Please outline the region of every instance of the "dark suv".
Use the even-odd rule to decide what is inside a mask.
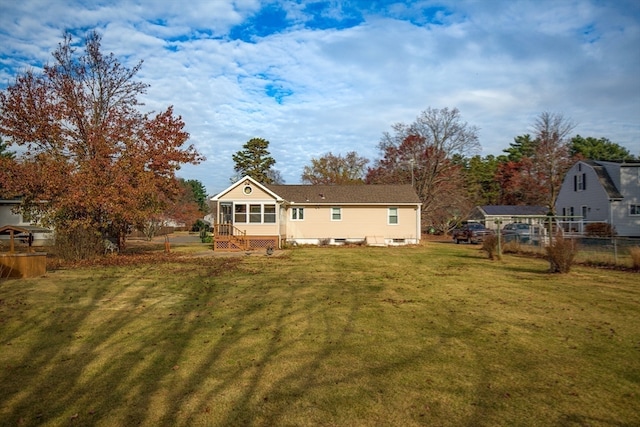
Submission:
[[[494,234],[493,230],[488,229],[483,225],[479,223],[467,223],[458,228],[457,228],[452,231],[452,235],[453,239],[456,243],[460,243],[462,241],[476,244],[481,242],[488,236]]]

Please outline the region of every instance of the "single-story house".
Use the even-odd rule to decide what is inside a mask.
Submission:
[[[472,211],[469,217],[469,221],[483,223],[487,228],[495,230],[502,227],[506,224],[517,222],[523,222],[535,224],[542,223],[543,219],[542,217],[547,215],[550,209],[544,206],[494,205],[486,205],[482,206],[476,206]]]
[[[615,230],[618,236],[629,237],[640,237],[640,162],[616,162],[583,160],[575,163],[566,174],[560,189],[555,206],[557,215],[573,218],[572,228],[581,229],[588,223],[601,222],[610,224]]]
[[[278,248],[285,244],[335,245],[349,243],[365,243],[371,245],[403,245],[420,243],[421,202],[411,185],[266,185],[246,176],[212,198],[216,215],[214,227],[214,250],[243,250],[265,248]]]

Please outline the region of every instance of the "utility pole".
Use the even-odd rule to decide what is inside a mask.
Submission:
[[[415,188],[414,181],[414,167],[415,159],[413,158],[409,160],[409,161],[411,168],[411,182],[412,188]]]

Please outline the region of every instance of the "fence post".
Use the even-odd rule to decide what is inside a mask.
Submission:
[[[502,258],[501,237],[501,230],[500,225],[501,227],[502,220],[498,218],[494,220],[494,221],[497,226],[497,251],[498,259]]]
[[[549,236],[548,247],[549,247],[548,251],[552,251],[553,241],[553,220],[554,214],[551,210],[547,213],[548,223],[548,228]],[[550,265],[549,270],[551,272],[555,272],[556,268],[553,261],[553,257],[552,256],[548,256]],[[552,252],[548,252],[549,254]]]

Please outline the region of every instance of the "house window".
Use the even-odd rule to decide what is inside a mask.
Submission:
[[[578,174],[574,176],[574,191],[582,191],[586,190],[586,175],[587,174],[583,173],[582,174]]]
[[[262,221],[262,205],[258,204],[253,204],[249,205],[249,222],[252,223],[261,223]]]
[[[291,209],[291,219],[294,220],[303,220],[304,218],[304,208],[300,207],[296,207]]]
[[[274,205],[264,205],[264,223],[275,223],[276,221],[276,206]]]
[[[587,214],[589,209],[588,208],[587,206],[583,206],[581,207],[582,213],[582,218],[583,220],[587,218]]]
[[[246,223],[247,221],[247,206],[244,204],[235,204],[234,207],[234,223]]]
[[[569,216],[572,217],[574,216],[574,207],[570,207],[569,210]]]
[[[640,205],[638,204],[630,204],[629,207],[629,215],[632,216],[640,216]]]
[[[388,224],[394,224],[392,225],[398,224],[398,208],[394,207],[388,209]]]
[[[334,208],[331,208],[332,213],[331,214],[331,220],[334,221],[340,221],[341,219],[341,208],[337,207],[332,207]]]
[[[234,204],[234,223],[246,223],[248,222],[253,224],[268,223],[276,223],[276,205],[270,204]]]

